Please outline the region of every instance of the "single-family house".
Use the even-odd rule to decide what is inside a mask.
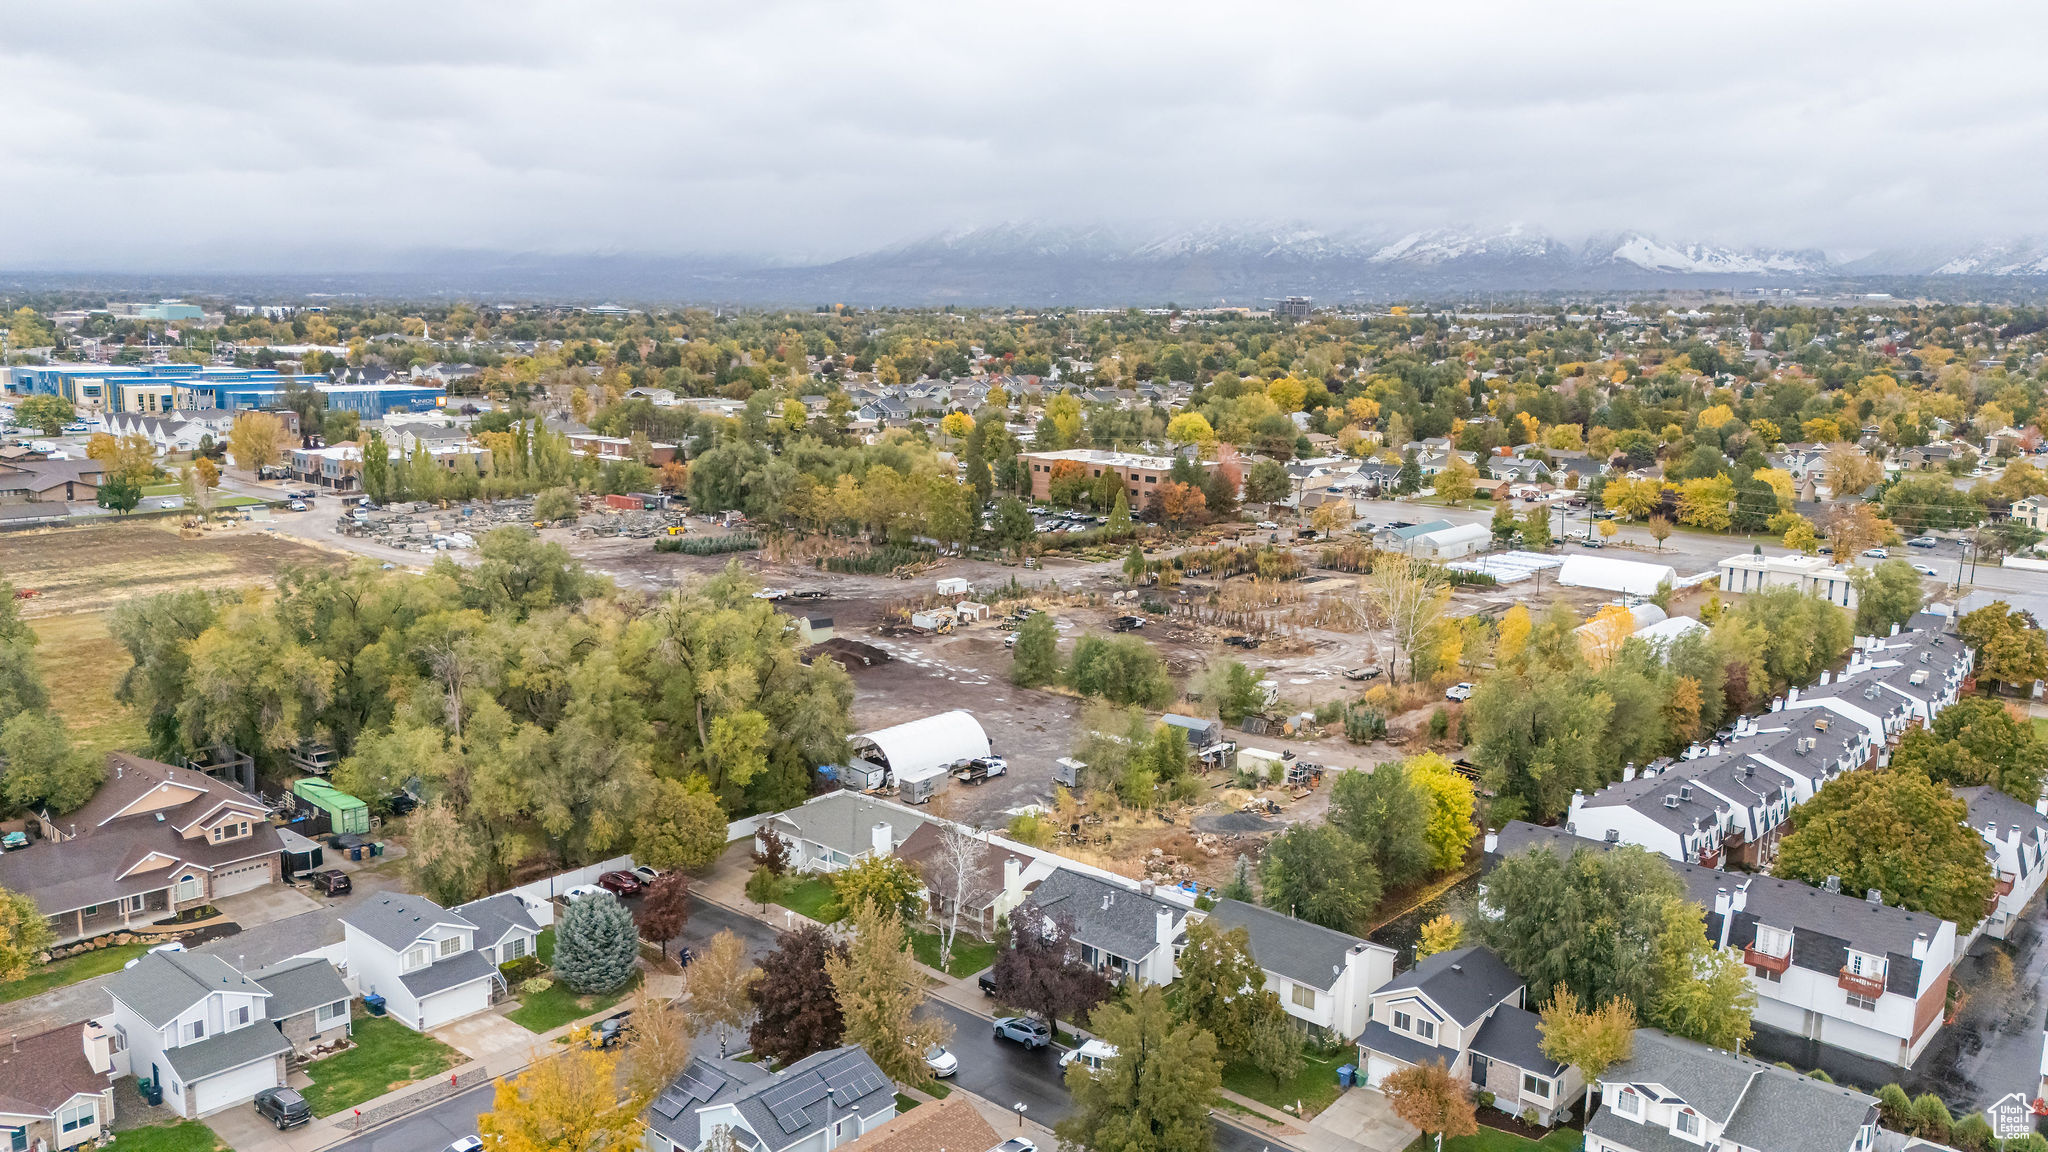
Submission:
[[[112,1008],[106,1024],[119,1036],[129,1072],[162,1088],[164,1104],[182,1117],[197,1118],[246,1102],[265,1089],[284,1085],[291,1043],[271,1022],[267,1007],[270,991],[217,956],[185,952],[149,953],[133,966],[113,975],[107,986]]]
[[[1878,1109],[1875,1097],[1770,1064],[1649,1029],[1637,1029],[1629,1058],[1605,1070],[1597,1080],[1598,1106],[1585,1127],[1587,1152],[1681,1152],[1701,1148],[1741,1152],[1871,1152],[1878,1144]]]
[[[956,889],[953,876],[959,870],[947,824],[930,820],[916,828],[893,853],[917,869],[926,882],[928,916],[934,925],[944,924],[953,914],[956,890],[961,893],[959,927],[985,940],[995,940],[999,922],[1055,870],[1050,858],[1023,853],[991,841],[989,837],[960,828],[961,835],[980,841],[980,851],[962,854],[969,862],[963,883]]]
[[[2010,515],[2012,519],[2040,532],[2048,532],[2048,496],[2040,495],[2033,495],[2014,501],[2010,509]]]
[[[538,938],[545,926],[522,897],[514,893],[501,893],[458,906],[452,911],[477,926],[472,939],[474,949],[493,965],[501,965],[536,953]]]
[[[160,921],[175,913],[280,882],[282,844],[261,801],[226,782],[195,771],[123,753],[110,753],[105,783],[85,805],[61,817],[44,810],[37,817],[42,842],[0,856],[0,886],[33,899],[61,944]]]
[[[353,995],[341,975],[331,962],[318,956],[298,956],[252,972],[250,977],[270,994],[265,1003],[266,1015],[290,1044],[294,1058],[303,1059],[332,1046],[351,1034],[350,1003]]]
[[[1265,974],[1265,988],[1274,992],[1286,1013],[1306,1025],[1327,1029],[1351,1041],[1362,1033],[1370,1016],[1372,994],[1392,979],[1395,956],[1393,949],[1275,911],[1232,899],[1222,899],[1209,911],[1208,923],[1223,931],[1244,928],[1252,956]]]
[[[443,908],[422,896],[386,891],[356,904],[341,914],[348,971],[363,995],[382,997],[392,1018],[421,1032],[488,1009],[495,982],[501,979],[495,965],[473,946],[479,926],[458,913]]]
[[[1175,953],[1184,939],[1188,910],[1140,887],[1131,887],[1063,866],[1039,883],[1018,915],[1028,924],[1030,912],[1062,925],[1079,949],[1078,960],[1117,979],[1135,979],[1141,984],[1167,985],[1176,977]]]
[[[897,847],[931,818],[902,805],[846,791],[827,793],[762,821],[762,829],[773,828],[789,845],[789,867],[806,872],[829,872],[839,870],[868,855],[893,856]]]
[[[701,1056],[692,1059],[641,1115],[647,1131],[643,1146],[648,1152],[700,1152],[715,1147],[754,1152],[828,1152],[851,1143],[896,1117],[895,1086],[862,1049],[851,1046],[821,1051],[774,1072],[759,1064]]]
[[[851,1143],[840,1146],[846,1152],[992,1152],[1004,1143],[1004,1139],[961,1093],[917,1108],[888,1120]]]
[[[101,1139],[111,1131],[114,1118],[112,1070],[107,1057],[108,1038],[92,1026],[71,1025],[13,1040],[0,1048],[0,1151],[25,1152],[30,1149],[58,1152]],[[95,1043],[100,1045],[98,1064],[91,1057]]]

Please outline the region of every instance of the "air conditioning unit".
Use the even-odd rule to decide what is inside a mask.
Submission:
[[[1675,809],[1679,807],[1681,802],[1678,796],[1674,794],[1667,794],[1664,799],[1664,806],[1668,809]]]
[[[1928,674],[1926,670],[1916,670],[1909,675],[1909,683],[1916,686],[1925,684],[1928,678]]]

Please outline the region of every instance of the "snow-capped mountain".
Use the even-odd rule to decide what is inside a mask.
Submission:
[[[1696,244],[1672,245],[1638,233],[1623,236],[1606,252],[1605,259],[1633,265],[1648,271],[1685,274],[1759,276],[1786,274],[1798,275],[1824,273],[1830,269],[1825,253],[1760,249],[1742,250]],[[1588,244],[1588,256],[1607,246]]]
[[[1410,233],[1380,247],[1369,258],[1371,263],[1434,266],[1476,260],[1549,261],[1571,258],[1570,248],[1546,235],[1526,231],[1518,225],[1490,233],[1474,233],[1444,230]]]

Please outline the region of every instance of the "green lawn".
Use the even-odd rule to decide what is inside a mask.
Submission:
[[[329,1116],[412,1082],[435,1075],[465,1061],[459,1052],[433,1038],[412,1030],[387,1017],[358,1016],[353,1022],[354,1047],[311,1064],[306,1070],[314,1082],[302,1091],[317,1116]]]
[[[805,917],[821,922],[827,922],[823,914],[823,908],[833,897],[833,890],[829,884],[817,877],[806,877],[788,887],[778,899],[777,903]]]
[[[895,1096],[897,1111],[899,1115],[908,1111],[918,1106],[920,1102],[909,1097],[899,1091]]]
[[[944,970],[951,976],[962,977],[979,972],[993,964],[998,947],[962,933],[955,936],[951,965]],[[940,936],[934,932],[917,932],[912,935],[913,948],[918,962],[935,969],[939,968]]]
[[[544,966],[551,965],[555,941],[555,929],[551,926],[541,931],[536,940],[536,956]]]
[[[144,954],[149,946],[143,943],[133,943],[83,953],[49,964],[18,981],[0,985],[0,1004],[27,998],[92,977],[121,970],[128,961]]]
[[[2035,731],[2036,737],[2044,741],[2048,741],[2048,718],[2036,717],[2032,720]]]
[[[145,497],[153,497],[176,496],[182,494],[182,483],[175,482],[168,482],[141,486],[141,494]]]
[[[1339,1090],[1336,1080],[1336,1070],[1341,1064],[1354,1062],[1357,1057],[1341,1054],[1325,1058],[1305,1054],[1300,1072],[1290,1080],[1276,1087],[1272,1077],[1246,1063],[1228,1063],[1223,1071],[1222,1084],[1224,1088],[1278,1109],[1300,1102],[1307,1115],[1313,1115],[1328,1107],[1337,1097]]]
[[[211,1128],[198,1121],[187,1120],[172,1124],[146,1127],[118,1133],[110,1146],[120,1152],[215,1152],[226,1147]]]
[[[544,1033],[562,1025],[605,1010],[619,1002],[631,988],[631,984],[617,993],[605,996],[579,995],[559,981],[543,992],[521,996],[521,1006],[506,1013],[508,1018],[534,1033]]]
[[[1443,1152],[1550,1152],[1579,1152],[1585,1139],[1581,1131],[1565,1128],[1554,1129],[1540,1141],[1530,1141],[1517,1135],[1481,1126],[1477,1135],[1446,1140],[1443,1145]],[[1407,1152],[1434,1152],[1434,1140],[1425,1134],[1410,1145]]]

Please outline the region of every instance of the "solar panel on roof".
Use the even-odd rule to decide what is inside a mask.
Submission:
[[[708,1070],[696,1066],[686,1067],[670,1090],[685,1096],[687,1101],[696,1102],[708,1101],[716,1094],[721,1084],[720,1080]]]
[[[665,1120],[673,1120],[687,1104],[688,1100],[681,1094],[672,1090],[663,1093],[655,1100],[652,1106],[653,1110]]]

